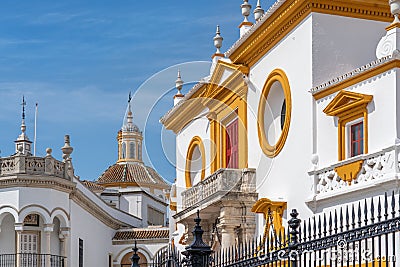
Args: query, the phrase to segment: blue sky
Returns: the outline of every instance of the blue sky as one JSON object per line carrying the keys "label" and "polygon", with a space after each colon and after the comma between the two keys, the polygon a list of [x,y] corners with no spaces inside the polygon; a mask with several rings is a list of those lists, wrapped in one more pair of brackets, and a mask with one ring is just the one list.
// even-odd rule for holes
{"label": "blue sky", "polygon": [[[47,147],[52,147],[54,157],[60,160],[64,134],[71,134],[71,145],[75,148],[72,156],[76,174],[87,180],[94,180],[110,165],[115,163],[117,155],[116,135],[122,124],[129,91],[136,92],[133,101],[134,120],[144,132],[145,138],[146,163],[152,166],[170,182],[175,177],[173,164],[174,152],[174,134],[162,130],[158,120],[172,105],[173,88],[178,67],[182,70],[183,80],[188,83],[183,90],[188,90],[198,79],[208,75],[211,57],[215,50],[212,43],[216,25],[220,25],[224,40],[222,52],[237,40],[239,33],[238,26],[242,20],[240,8],[241,1],[141,1],[125,0],[107,1],[103,0],[89,1],[76,0],[62,1],[47,0],[35,1],[2,0],[0,4],[0,113],[0,155],[4,157],[14,153],[14,141],[20,132],[21,102],[22,94],[27,99],[27,134],[33,141],[34,103],[39,102],[39,111],[37,133],[37,155],[43,156]],[[272,1],[262,1],[263,8],[267,8]],[[256,1],[252,0],[251,4],[255,7]]]}

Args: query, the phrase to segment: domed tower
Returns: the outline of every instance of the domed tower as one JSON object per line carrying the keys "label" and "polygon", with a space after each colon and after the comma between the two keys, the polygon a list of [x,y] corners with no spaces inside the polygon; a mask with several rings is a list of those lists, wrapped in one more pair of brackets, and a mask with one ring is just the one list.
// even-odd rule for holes
{"label": "domed tower", "polygon": [[125,162],[142,162],[142,142],[143,138],[142,133],[139,129],[139,127],[133,123],[133,114],[131,108],[131,97],[129,97],[128,103],[128,107],[126,115],[124,119],[123,125],[121,129],[118,133],[117,139],[118,141],[118,163]]}
{"label": "domed tower", "polygon": [[154,169],[144,164],[142,158],[142,146],[143,136],[138,126],[134,124],[131,103],[131,97],[129,96],[127,111],[123,121],[122,127],[118,132],[117,138],[118,144],[118,158],[117,162],[108,168],[98,179],[95,183],[105,188],[99,195],[110,205],[143,219],[143,226],[152,225],[165,225],[167,212],[167,203],[170,186]]}

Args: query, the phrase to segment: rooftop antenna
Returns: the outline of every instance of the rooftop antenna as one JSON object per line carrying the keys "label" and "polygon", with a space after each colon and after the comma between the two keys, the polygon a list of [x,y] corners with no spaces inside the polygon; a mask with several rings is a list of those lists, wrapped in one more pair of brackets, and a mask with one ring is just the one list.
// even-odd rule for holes
{"label": "rooftop antenna", "polygon": [[34,149],[34,156],[36,156],[36,147],[37,133],[36,135],[37,131],[37,123],[38,107],[38,103],[36,103],[35,106],[35,111],[34,128],[34,141],[33,145]]}

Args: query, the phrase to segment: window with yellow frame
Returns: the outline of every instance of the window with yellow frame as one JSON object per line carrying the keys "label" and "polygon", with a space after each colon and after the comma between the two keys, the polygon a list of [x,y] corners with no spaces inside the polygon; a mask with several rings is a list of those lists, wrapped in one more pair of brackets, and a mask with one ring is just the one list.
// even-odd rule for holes
{"label": "window with yellow frame", "polygon": [[335,116],[338,120],[338,160],[340,161],[346,159],[346,158],[368,153],[368,113],[367,106],[372,100],[374,96],[341,90],[334,98],[323,111],[329,116]]}

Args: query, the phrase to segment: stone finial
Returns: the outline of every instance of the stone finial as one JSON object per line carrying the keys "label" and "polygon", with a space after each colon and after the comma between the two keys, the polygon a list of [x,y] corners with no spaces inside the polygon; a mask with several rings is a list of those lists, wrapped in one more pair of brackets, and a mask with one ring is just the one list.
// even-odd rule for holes
{"label": "stone finial", "polygon": [[221,54],[220,47],[221,49],[222,45],[223,38],[220,34],[220,27],[221,26],[217,25],[216,32],[216,34],[213,39],[214,41],[214,46],[215,46],[217,50],[216,50],[215,54]]}
{"label": "stone finial", "polygon": [[392,14],[394,17],[394,22],[393,20],[392,24],[400,23],[399,17],[400,11],[400,0],[389,0],[390,9]]}
{"label": "stone finial", "polygon": [[70,158],[70,156],[73,151],[73,147],[70,146],[70,137],[69,135],[65,135],[64,140],[64,145],[61,149],[63,153],[63,157],[65,160],[69,158]]}
{"label": "stone finial", "polygon": [[254,13],[255,20],[258,21],[264,14],[264,9],[262,9],[260,2],[260,0],[258,0],[257,3],[257,5],[253,13]]}
{"label": "stone finial", "polygon": [[244,0],[243,2],[244,2],[241,6],[242,14],[244,17],[244,21],[242,22],[249,22],[248,19],[249,14],[250,16],[251,6],[248,2],[248,0]]}
{"label": "stone finial", "polygon": [[179,69],[178,71],[177,78],[175,82],[176,88],[178,92],[175,94],[174,99],[174,105],[178,104],[184,97],[184,96],[181,92],[181,90],[183,86],[184,83],[182,79],[181,78],[181,74]]}
{"label": "stone finial", "polygon": [[178,71],[177,78],[175,82],[176,88],[178,90],[178,94],[181,94],[181,90],[183,86],[183,82],[184,83],[182,79],[181,78],[181,74],[179,69]]}
{"label": "stone finial", "polygon": [[50,148],[46,148],[46,157],[51,157],[52,155],[51,156],[52,152],[52,149]]}

